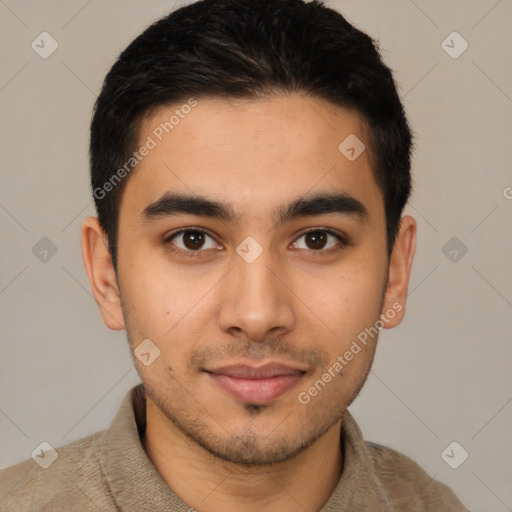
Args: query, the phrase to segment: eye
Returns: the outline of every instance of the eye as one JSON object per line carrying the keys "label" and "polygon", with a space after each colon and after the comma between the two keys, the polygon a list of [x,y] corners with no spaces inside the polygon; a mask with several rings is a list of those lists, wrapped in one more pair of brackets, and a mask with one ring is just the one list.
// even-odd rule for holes
{"label": "eye", "polygon": [[[194,256],[203,250],[210,249],[218,249],[220,246],[208,233],[200,229],[187,228],[178,231],[169,236],[164,242],[173,246],[171,250],[190,256]],[[345,239],[340,235],[329,229],[315,228],[307,231],[297,238],[296,240],[304,239],[306,246],[301,247],[298,241],[293,242],[293,246],[298,249],[302,249],[311,250],[315,252],[326,252],[337,245],[346,245]]]}
{"label": "eye", "polygon": [[187,228],[176,232],[166,239],[166,243],[170,243],[183,252],[199,252],[203,249],[213,249],[218,248],[219,244],[209,235],[204,230]]}
{"label": "eye", "polygon": [[[323,249],[331,249],[336,246],[336,243],[340,243],[341,245],[345,245],[345,241],[342,236],[329,229],[323,229],[315,228],[302,234],[297,240],[304,238],[307,247],[301,247],[297,246],[298,242],[294,242],[294,246],[299,249],[308,249],[319,252]],[[329,238],[331,238],[331,242],[329,244]]]}

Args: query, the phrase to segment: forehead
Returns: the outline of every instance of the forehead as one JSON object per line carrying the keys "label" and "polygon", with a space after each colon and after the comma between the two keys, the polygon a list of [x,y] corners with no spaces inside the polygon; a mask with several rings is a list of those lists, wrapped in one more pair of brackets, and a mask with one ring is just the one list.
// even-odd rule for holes
{"label": "forehead", "polygon": [[251,100],[204,98],[158,109],[141,122],[137,147],[151,147],[137,164],[126,185],[121,204],[122,214],[141,214],[148,205],[166,193],[177,192],[214,198],[226,202],[242,215],[248,211],[265,215],[267,211],[285,203],[287,198],[335,189],[344,191],[364,203],[372,215],[383,214],[383,200],[370,166],[366,129],[363,119],[357,112],[336,106],[324,100],[294,94]]}

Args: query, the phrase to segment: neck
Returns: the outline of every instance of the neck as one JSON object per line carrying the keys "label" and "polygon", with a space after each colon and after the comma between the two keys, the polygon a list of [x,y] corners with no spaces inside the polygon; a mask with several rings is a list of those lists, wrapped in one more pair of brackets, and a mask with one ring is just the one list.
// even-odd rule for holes
{"label": "neck", "polygon": [[178,497],[190,506],[203,512],[238,512],[242,510],[249,512],[283,512],[300,510],[319,511],[329,498],[340,480],[343,467],[343,458],[340,441],[341,420],[337,422],[319,439],[308,448],[289,461],[264,467],[247,467],[226,462],[208,453],[172,424],[150,400],[146,397],[146,429],[143,439],[143,444],[147,454],[162,478]]}

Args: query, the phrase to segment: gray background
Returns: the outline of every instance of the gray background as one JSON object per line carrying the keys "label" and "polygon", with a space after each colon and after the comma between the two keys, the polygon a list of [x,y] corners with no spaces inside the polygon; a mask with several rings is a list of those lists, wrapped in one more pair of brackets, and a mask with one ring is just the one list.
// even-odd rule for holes
{"label": "gray background", "polygon": [[[419,0],[329,1],[357,26],[379,40],[384,59],[395,72],[408,115],[418,139],[414,162],[415,191],[407,212],[418,219],[419,237],[405,322],[397,328],[382,333],[373,370],[362,393],[351,408],[367,439],[391,446],[415,459],[430,475],[450,485],[471,511],[512,511],[511,461],[512,383],[510,368],[512,357],[512,241],[512,185],[511,152],[512,116],[512,0]],[[107,427],[127,389],[139,382],[123,332],[111,332],[104,326],[91,293],[81,259],[79,228],[82,219],[94,213],[89,190],[87,152],[90,111],[104,77],[119,52],[150,23],[179,5],[172,1],[0,1],[0,37],[2,52],[0,75],[1,154],[0,219],[3,245],[0,254],[0,303],[2,334],[0,365],[0,468],[26,459],[43,439],[56,447]],[[450,58],[441,44],[451,32],[458,31],[470,46],[459,58]],[[470,454],[468,460],[453,470],[440,455],[455,440]],[[30,47],[42,31],[48,31],[60,46],[45,60]],[[33,248],[43,236],[52,241],[58,252],[44,256]],[[462,452],[459,448],[449,453],[456,462]],[[454,52],[462,46],[448,40]]]}

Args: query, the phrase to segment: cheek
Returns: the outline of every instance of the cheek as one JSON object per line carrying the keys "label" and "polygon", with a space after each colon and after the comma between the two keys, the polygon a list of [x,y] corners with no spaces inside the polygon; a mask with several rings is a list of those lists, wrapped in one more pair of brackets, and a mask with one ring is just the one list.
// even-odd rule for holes
{"label": "cheek", "polygon": [[[310,287],[307,297],[308,303],[326,326],[337,335],[341,333],[355,335],[360,330],[375,322],[379,317],[384,281],[384,276],[374,267],[370,268],[357,265],[349,270],[335,271],[331,273],[328,280],[319,287]],[[316,289],[316,293],[311,291]]]}
{"label": "cheek", "polygon": [[139,339],[149,338],[157,344],[163,353],[175,356],[181,351],[190,349],[195,339],[201,339],[200,334],[204,327],[205,319],[213,317],[209,310],[212,306],[211,301],[205,300],[218,279],[211,272],[195,271],[185,274],[182,270],[175,268],[164,258],[152,258],[150,253],[143,255],[142,250],[140,255],[133,254],[131,262],[126,261],[120,273],[123,303],[127,313],[127,320],[134,343]]}

